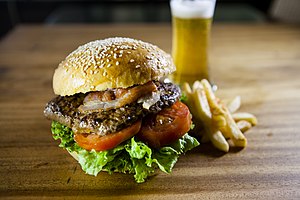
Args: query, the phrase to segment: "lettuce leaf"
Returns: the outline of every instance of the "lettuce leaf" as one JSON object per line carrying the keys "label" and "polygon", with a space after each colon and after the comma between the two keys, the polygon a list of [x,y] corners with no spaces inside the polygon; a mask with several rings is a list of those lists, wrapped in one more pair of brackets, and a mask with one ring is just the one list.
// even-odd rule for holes
{"label": "lettuce leaf", "polygon": [[152,149],[142,142],[135,139],[134,137],[117,146],[113,149],[105,151],[100,151],[98,152],[94,150],[88,151],[78,146],[73,138],[74,134],[71,129],[53,120],[51,128],[54,140],[60,139],[61,142],[59,146],[71,152],[75,151],[78,155],[78,161],[84,171],[88,174],[96,176],[101,171],[106,171],[109,173],[117,172],[134,174],[135,182],[141,183],[145,181],[147,177],[154,173],[156,168],[157,168],[166,173],[170,173],[177,161],[180,154],[183,154],[188,151],[199,145],[199,142],[194,138],[187,134],[171,145],[162,148],[158,150]]}

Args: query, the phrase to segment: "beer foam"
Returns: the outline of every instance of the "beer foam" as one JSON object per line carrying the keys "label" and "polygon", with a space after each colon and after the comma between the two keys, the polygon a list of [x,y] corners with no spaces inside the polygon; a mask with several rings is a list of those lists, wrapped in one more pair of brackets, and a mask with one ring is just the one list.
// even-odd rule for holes
{"label": "beer foam", "polygon": [[214,13],[215,4],[215,0],[188,0],[190,1],[184,0],[171,0],[170,4],[171,8],[172,16],[180,18],[212,18]]}

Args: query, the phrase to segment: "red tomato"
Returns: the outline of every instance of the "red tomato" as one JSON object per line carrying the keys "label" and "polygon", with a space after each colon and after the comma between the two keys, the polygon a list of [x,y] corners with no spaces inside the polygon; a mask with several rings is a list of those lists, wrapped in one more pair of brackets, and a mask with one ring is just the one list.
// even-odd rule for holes
{"label": "red tomato", "polygon": [[190,129],[191,123],[191,115],[187,106],[184,104],[178,101],[170,107],[165,109],[154,115],[147,116],[145,120],[143,120],[142,126],[140,131],[137,135],[138,138],[150,146],[155,148],[159,148],[165,146],[174,142],[183,136]]}
{"label": "red tomato", "polygon": [[75,134],[74,139],[80,147],[81,147],[87,150],[91,150],[93,149],[97,151],[102,151],[111,149],[115,147],[124,141],[130,138],[136,134],[140,129],[141,125],[141,121],[137,121],[139,122],[136,122],[132,125],[118,132],[106,135],[107,136],[100,136],[93,134]]}

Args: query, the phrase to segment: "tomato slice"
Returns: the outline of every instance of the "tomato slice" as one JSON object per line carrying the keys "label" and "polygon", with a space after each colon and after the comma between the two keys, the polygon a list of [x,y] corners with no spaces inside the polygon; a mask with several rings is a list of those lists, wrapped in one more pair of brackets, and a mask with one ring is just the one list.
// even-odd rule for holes
{"label": "tomato slice", "polygon": [[88,135],[83,133],[81,134],[75,134],[74,139],[80,147],[81,147],[87,150],[91,150],[93,149],[97,151],[102,151],[111,149],[115,147],[124,141],[130,138],[136,134],[137,134],[140,129],[141,125],[141,121],[137,121],[132,125],[118,132],[109,134],[104,136],[100,136],[93,134],[88,134]]}
{"label": "tomato slice", "polygon": [[164,109],[158,113],[154,115],[147,116],[143,121],[141,129],[137,135],[138,138],[150,146],[155,148],[159,148],[165,146],[174,142],[183,136],[190,129],[191,123],[191,115],[187,106],[179,101],[178,101],[170,107]]}

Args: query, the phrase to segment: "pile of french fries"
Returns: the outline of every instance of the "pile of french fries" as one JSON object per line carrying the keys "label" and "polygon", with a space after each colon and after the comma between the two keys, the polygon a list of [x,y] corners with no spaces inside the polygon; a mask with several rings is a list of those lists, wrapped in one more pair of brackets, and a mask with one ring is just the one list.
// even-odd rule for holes
{"label": "pile of french fries", "polygon": [[[242,112],[236,112],[239,108],[241,104],[241,99],[239,96],[235,98],[231,101],[227,103],[224,102],[215,96],[214,92],[211,85],[207,80],[204,79],[200,81],[195,81],[192,87],[192,89],[188,83],[184,83],[182,86],[183,92],[187,97],[186,103],[190,109],[194,119],[193,122],[201,122],[201,126],[203,131],[200,131],[201,141],[203,143],[211,141],[213,145],[221,151],[228,152],[231,145],[238,147],[247,147],[247,140],[243,133],[245,132],[257,124],[257,118],[253,114]],[[195,124],[196,128],[198,124]]]}

